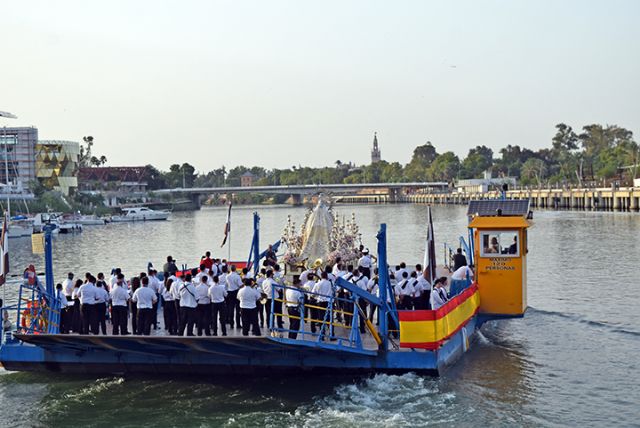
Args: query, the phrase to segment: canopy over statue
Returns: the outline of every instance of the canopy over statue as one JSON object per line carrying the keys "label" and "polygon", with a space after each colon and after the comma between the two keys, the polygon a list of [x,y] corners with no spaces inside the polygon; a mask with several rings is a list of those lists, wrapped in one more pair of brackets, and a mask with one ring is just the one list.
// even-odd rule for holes
{"label": "canopy over statue", "polygon": [[310,267],[320,260],[322,265],[333,265],[339,256],[344,263],[358,259],[357,245],[360,241],[360,234],[353,213],[350,220],[341,220],[332,210],[329,200],[321,196],[313,209],[308,212],[298,233],[294,224],[289,216],[282,240],[288,246],[284,258],[285,263],[298,266],[303,265]]}
{"label": "canopy over statue", "polygon": [[321,199],[307,218],[303,227],[303,235],[302,246],[300,256],[310,264],[319,259],[326,261],[328,256],[331,251],[331,233],[333,229],[334,222],[334,218],[327,203]]}

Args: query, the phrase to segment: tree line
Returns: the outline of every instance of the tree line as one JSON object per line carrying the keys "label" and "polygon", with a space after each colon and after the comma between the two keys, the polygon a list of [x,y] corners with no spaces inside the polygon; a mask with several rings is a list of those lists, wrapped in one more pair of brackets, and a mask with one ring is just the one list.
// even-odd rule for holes
{"label": "tree line", "polygon": [[224,166],[205,173],[199,172],[189,163],[171,165],[169,171],[161,171],[151,165],[146,166],[149,189],[192,187],[227,187],[240,186],[241,176],[248,171],[254,175],[253,185],[335,184],[348,183],[410,182],[441,181],[451,183],[461,179],[481,178],[486,170],[491,169],[494,177],[516,177],[521,185],[537,186],[564,185],[593,186],[610,184],[613,180],[627,186],[637,177],[639,146],[634,140],[632,132],[616,125],[586,124],[579,132],[563,122],[555,126],[555,133],[549,147],[534,151],[512,143],[499,150],[498,156],[489,147],[482,145],[471,148],[465,158],[461,159],[452,151],[439,152],[431,142],[416,147],[408,164],[382,161],[367,165],[358,166],[337,160],[334,165],[317,168],[298,165],[283,169],[267,169],[257,166],[238,166],[228,169]]}

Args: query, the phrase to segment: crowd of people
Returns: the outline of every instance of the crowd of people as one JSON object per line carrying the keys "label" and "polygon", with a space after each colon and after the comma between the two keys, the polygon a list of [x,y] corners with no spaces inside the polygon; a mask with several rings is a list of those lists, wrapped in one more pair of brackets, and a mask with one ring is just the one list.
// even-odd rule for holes
{"label": "crowd of people", "polygon": [[[364,334],[366,321],[376,322],[376,305],[368,305],[366,300],[361,298],[353,300],[350,292],[339,285],[337,278],[341,278],[370,293],[379,296],[377,259],[361,246],[358,262],[346,265],[339,258],[333,266],[323,266],[319,263],[293,277],[292,283],[286,283],[284,275],[272,249],[257,275],[246,268],[240,269],[223,259],[212,258],[209,251],[202,257],[198,268],[180,272],[173,257],[168,256],[160,275],[153,267],[127,280],[121,269],[114,269],[108,279],[102,272],[95,276],[88,272],[80,279],[70,272],[65,280],[56,287],[62,306],[60,331],[64,334],[107,334],[107,323],[111,324],[111,335],[150,335],[152,330],[164,328],[169,335],[226,336],[230,329],[241,329],[243,335],[262,335],[262,329],[272,321],[272,327],[285,332],[285,318],[288,318],[288,338],[297,338],[301,322],[308,322],[311,333],[328,334],[327,329],[333,331],[333,324],[323,321],[328,310],[333,308],[336,321],[350,327],[355,312],[359,312],[359,329]],[[465,287],[473,277],[473,272],[459,249],[454,261],[450,293],[446,288],[449,278],[445,276],[436,278],[431,285],[419,264],[410,270],[404,262],[389,270],[390,292],[387,296],[388,301],[394,300],[399,310],[412,310],[437,309]],[[163,326],[158,325],[158,312],[162,310]],[[335,307],[328,308],[331,301]]]}

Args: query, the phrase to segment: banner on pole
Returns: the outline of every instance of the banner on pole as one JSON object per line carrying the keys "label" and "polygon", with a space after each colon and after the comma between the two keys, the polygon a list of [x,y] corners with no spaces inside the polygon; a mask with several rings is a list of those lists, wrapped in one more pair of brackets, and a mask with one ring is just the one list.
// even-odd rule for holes
{"label": "banner on pole", "polygon": [[44,233],[33,233],[32,236],[32,253],[35,254],[44,254]]}

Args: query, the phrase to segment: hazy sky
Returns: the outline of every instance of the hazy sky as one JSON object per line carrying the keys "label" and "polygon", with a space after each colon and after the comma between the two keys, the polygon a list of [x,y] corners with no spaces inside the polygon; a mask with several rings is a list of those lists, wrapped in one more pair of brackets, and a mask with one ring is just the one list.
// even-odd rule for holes
{"label": "hazy sky", "polygon": [[107,155],[110,165],[139,165],[151,163],[165,170],[171,163],[188,161],[201,171],[240,164],[276,167],[332,165],[337,159],[367,164],[374,130],[378,132],[383,159],[407,163],[415,147],[430,140],[440,152],[451,150],[463,157],[472,146],[483,144],[496,150],[510,143],[535,149],[549,146],[555,124],[563,121],[577,128],[589,123],[618,124],[640,134],[640,1],[346,1],[60,1],[11,1],[0,1],[0,108],[18,115],[20,119],[1,124],[38,126],[41,139],[81,140],[83,135],[94,135],[96,153]]}

